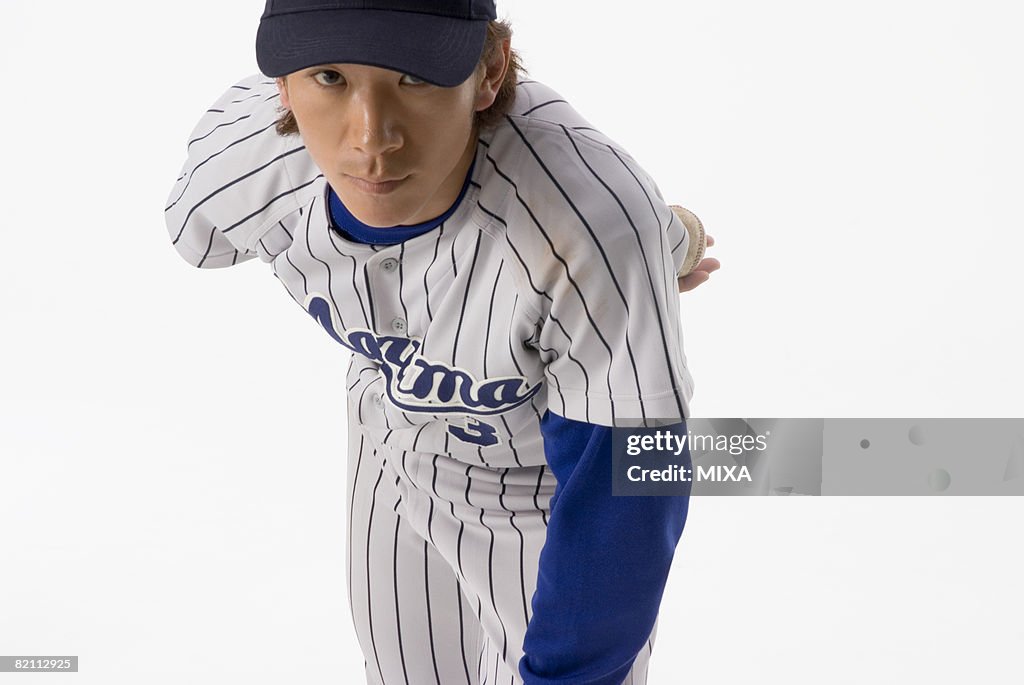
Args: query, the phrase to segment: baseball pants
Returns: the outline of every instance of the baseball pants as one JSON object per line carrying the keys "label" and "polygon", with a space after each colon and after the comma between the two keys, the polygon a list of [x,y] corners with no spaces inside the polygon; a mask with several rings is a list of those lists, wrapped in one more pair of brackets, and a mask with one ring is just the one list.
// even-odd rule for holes
{"label": "baseball pants", "polygon": [[[448,456],[401,450],[373,442],[363,431],[351,431],[347,491],[348,526],[346,559],[349,602],[356,632],[365,660],[366,682],[371,685],[523,685],[518,669],[526,627],[532,614],[531,603],[556,480],[546,466],[495,468],[468,464]],[[646,685],[649,661],[657,629],[656,625],[622,685]]]}

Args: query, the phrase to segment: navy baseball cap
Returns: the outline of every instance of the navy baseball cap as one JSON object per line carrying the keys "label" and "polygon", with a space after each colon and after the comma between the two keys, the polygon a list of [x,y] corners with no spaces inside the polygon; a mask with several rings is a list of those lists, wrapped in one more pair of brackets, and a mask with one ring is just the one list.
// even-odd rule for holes
{"label": "navy baseball cap", "polygon": [[256,43],[257,63],[262,73],[270,77],[278,77],[319,64],[348,63],[376,66],[404,73],[439,86],[452,87],[461,84],[473,73],[482,53],[488,22],[496,18],[495,1],[489,0],[268,0],[258,28]]}

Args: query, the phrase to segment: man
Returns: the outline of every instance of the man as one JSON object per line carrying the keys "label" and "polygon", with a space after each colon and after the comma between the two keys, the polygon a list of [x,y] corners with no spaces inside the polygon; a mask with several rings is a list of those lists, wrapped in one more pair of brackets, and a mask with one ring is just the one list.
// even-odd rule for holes
{"label": "man", "polygon": [[166,218],[172,241],[184,259],[199,267],[226,267],[259,257],[327,334],[352,353],[346,385],[349,418],[348,555],[349,600],[370,683],[495,683],[619,685],[645,683],[664,583],[685,521],[688,497],[611,497],[611,428],[636,419],[674,421],[684,431],[693,384],[682,352],[677,291],[693,288],[719,266],[707,259],[687,279],[675,280],[689,243],[687,231],[651,179],[622,148],[589,125],[557,93],[535,81],[521,80],[507,25],[497,20],[493,1],[379,2],[269,1],[261,21],[255,49],[262,74],[241,80],[213,104],[190,135],[188,159],[169,197]]}

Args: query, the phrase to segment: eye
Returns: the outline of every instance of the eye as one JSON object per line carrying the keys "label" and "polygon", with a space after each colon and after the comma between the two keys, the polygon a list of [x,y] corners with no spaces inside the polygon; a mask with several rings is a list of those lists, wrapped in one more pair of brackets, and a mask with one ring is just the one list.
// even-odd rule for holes
{"label": "eye", "polygon": [[[331,70],[322,70],[312,73],[310,78],[313,78],[315,82],[322,86],[328,87],[341,82],[341,76],[338,72]],[[338,77],[339,80],[325,83],[320,79],[318,77],[325,74],[332,75]]]}
{"label": "eye", "polygon": [[409,74],[403,74],[403,79],[410,79],[414,82],[410,85],[427,85],[429,84],[425,81]]}

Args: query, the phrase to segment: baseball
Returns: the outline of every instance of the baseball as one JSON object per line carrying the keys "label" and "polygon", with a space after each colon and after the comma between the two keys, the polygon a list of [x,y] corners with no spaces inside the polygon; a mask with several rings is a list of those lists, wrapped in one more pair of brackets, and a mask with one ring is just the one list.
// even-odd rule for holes
{"label": "baseball", "polygon": [[683,207],[676,205],[670,205],[671,209],[684,225],[689,235],[689,242],[686,256],[677,276],[681,278],[692,272],[703,258],[707,247],[707,238],[702,222],[694,213]]}

